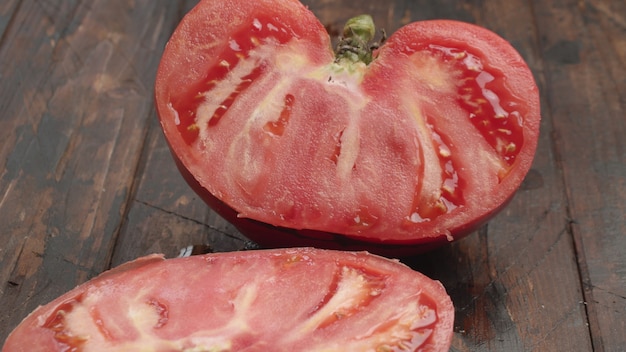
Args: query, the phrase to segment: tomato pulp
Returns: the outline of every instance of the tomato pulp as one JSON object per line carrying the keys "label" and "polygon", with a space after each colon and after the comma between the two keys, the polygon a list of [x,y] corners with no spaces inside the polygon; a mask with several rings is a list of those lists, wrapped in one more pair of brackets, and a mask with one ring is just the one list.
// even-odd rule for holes
{"label": "tomato pulp", "polygon": [[386,255],[406,255],[438,246],[466,235],[496,214],[514,194],[531,166],[538,138],[540,117],[538,92],[532,74],[522,58],[509,43],[489,30],[473,25],[449,20],[420,21],[402,27],[372,53],[372,62],[349,58],[358,49],[344,48],[348,56],[335,56],[324,27],[309,10],[296,0],[228,1],[203,0],[183,19],[164,50],[155,85],[156,106],[162,127],[179,169],[197,193],[212,207],[248,237],[264,246],[312,246],[341,249],[363,249]]}
{"label": "tomato pulp", "polygon": [[212,254],[165,260],[157,255],[141,258],[102,274],[34,311],[9,335],[2,352],[29,351],[318,351],[448,351],[453,333],[454,308],[442,285],[397,262],[363,252],[357,253],[298,248]]}

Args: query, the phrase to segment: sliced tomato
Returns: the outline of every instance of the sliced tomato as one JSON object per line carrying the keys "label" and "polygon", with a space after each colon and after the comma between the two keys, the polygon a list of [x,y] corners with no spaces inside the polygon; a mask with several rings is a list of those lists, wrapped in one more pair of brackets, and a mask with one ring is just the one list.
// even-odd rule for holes
{"label": "sliced tomato", "polygon": [[529,68],[512,46],[493,32],[471,24],[445,20],[416,22],[399,29],[374,54],[372,63],[338,61],[331,49],[329,36],[315,16],[296,0],[228,1],[203,0],[182,20],[164,51],[156,82],[156,103],[163,130],[183,175],[210,205],[252,239],[266,246],[310,245],[347,249],[365,249],[382,254],[410,253],[451,241],[471,232],[500,210],[516,191],[531,166],[538,138],[540,117],[538,91]]}
{"label": "sliced tomato", "polygon": [[448,351],[453,331],[454,308],[442,285],[397,262],[363,252],[357,253],[302,248],[298,249],[266,250],[215,254],[165,260],[157,255],[145,257],[107,272],[37,309],[12,332],[4,345],[3,352],[29,351],[252,351]]}

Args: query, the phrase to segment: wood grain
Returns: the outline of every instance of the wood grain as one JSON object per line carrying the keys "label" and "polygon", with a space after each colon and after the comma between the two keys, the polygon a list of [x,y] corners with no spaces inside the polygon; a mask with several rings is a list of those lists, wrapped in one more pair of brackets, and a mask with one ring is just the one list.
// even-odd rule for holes
{"label": "wood grain", "polygon": [[[0,3],[0,231],[0,342],[29,311],[105,270],[145,254],[160,252],[171,258],[188,245],[206,245],[219,252],[245,248],[245,237],[212,211],[191,191],[176,169],[159,126],[153,106],[153,81],[164,44],[182,16],[194,6],[196,0],[45,0],[7,0]],[[447,247],[405,261],[408,265],[444,283],[456,307],[454,351],[626,351],[626,186],[626,2],[607,0],[488,1],[428,0],[363,1],[335,0],[303,0],[336,40],[347,18],[363,13],[372,14],[378,26],[389,34],[411,21],[439,18],[462,20],[489,28],[511,42],[528,62],[541,91],[543,117],[536,159],[519,192],[503,212],[474,234]]]}
{"label": "wood grain", "polygon": [[113,258],[113,267],[142,255],[153,253],[162,253],[169,257],[176,257],[182,249],[190,245],[207,245],[215,251],[230,251],[244,248],[246,239],[230,224],[209,209],[203,201],[191,190],[178,171],[159,127],[156,116],[152,116],[152,123],[145,150],[145,159],[143,169],[138,172],[138,183],[134,198],[129,205],[129,213],[122,229]]}
{"label": "wood grain", "polygon": [[538,19],[538,28],[542,32],[541,47],[546,69],[548,113],[553,116],[554,148],[558,165],[563,173],[563,181],[567,194],[568,215],[575,244],[594,350],[599,351],[619,350],[615,346],[626,346],[626,324],[623,318],[626,313],[626,209],[626,153],[624,138],[626,134],[624,93],[626,88],[626,28],[625,23],[626,6],[622,2],[606,1],[593,2],[561,1],[542,1],[535,4]]}
{"label": "wood grain", "polygon": [[22,1],[5,30],[0,54],[2,62],[1,104],[2,109],[0,161],[4,169],[0,186],[0,214],[2,251],[0,323],[3,337],[29,312],[39,305],[108,268],[112,253],[129,197],[152,110],[152,85],[159,52],[177,20],[175,3],[146,1],[83,1]]}

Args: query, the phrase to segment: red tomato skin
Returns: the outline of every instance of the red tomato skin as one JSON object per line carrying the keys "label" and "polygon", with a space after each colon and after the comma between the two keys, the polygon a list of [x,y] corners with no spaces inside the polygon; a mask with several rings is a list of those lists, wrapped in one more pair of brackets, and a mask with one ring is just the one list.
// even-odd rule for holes
{"label": "red tomato skin", "polygon": [[[351,230],[340,227],[310,228],[294,223],[281,222],[257,212],[250,215],[250,209],[234,206],[232,201],[241,198],[214,189],[209,174],[224,172],[202,163],[181,138],[173,125],[172,109],[168,104],[181,94],[181,87],[197,85],[199,72],[212,67],[209,54],[191,55],[185,47],[185,37],[191,33],[200,37],[205,35],[188,29],[177,30],[169,44],[158,72],[155,91],[158,113],[169,145],[179,170],[195,192],[212,208],[246,236],[264,247],[290,247],[313,246],[324,248],[350,250],[364,250],[387,256],[406,256],[430,250],[468,235],[494,216],[511,200],[531,166],[538,138],[540,117],[538,91],[531,73],[523,59],[508,42],[486,29],[470,24],[446,20],[432,20],[409,24],[393,34],[378,52],[378,57],[370,66],[363,82],[363,89],[372,96],[385,97],[402,73],[393,71],[395,58],[403,56],[407,46],[433,44],[464,48],[477,55],[487,64],[502,71],[506,85],[516,100],[522,102],[526,111],[522,127],[523,145],[508,170],[497,186],[482,186],[480,180],[472,180],[471,174],[466,180],[472,189],[494,187],[475,196],[472,201],[431,221],[399,226],[394,230],[364,232]],[[308,56],[318,64],[333,61],[327,48],[329,39],[318,20],[296,1],[266,1],[259,3],[259,11],[235,0],[231,4],[243,13],[261,13],[273,4],[282,11],[283,4],[290,9],[284,11],[286,18],[301,18],[300,39],[310,41]],[[215,11],[213,1],[204,1],[192,11],[192,17],[202,12]],[[181,69],[180,62],[186,62],[193,70]],[[228,34],[229,28],[223,28],[224,33],[213,34],[217,38]],[[197,44],[210,38],[197,38],[192,41]],[[470,155],[472,149],[455,146]],[[471,164],[468,160],[458,172],[462,172]]]}
{"label": "red tomato skin", "polygon": [[[165,259],[160,255],[150,255],[122,265],[96,277],[32,312],[9,336],[2,348],[3,352],[24,352],[80,350],[89,342],[97,350],[136,350],[138,342],[144,348],[158,350],[180,350],[184,348],[202,348],[196,344],[223,339],[230,344],[229,350],[255,350],[292,351],[296,345],[314,349],[329,343],[353,343],[356,336],[366,336],[388,323],[399,327],[396,314],[410,314],[413,324],[422,322],[420,314],[405,308],[413,303],[433,311],[437,319],[423,325],[431,334],[419,347],[420,351],[448,351],[453,334],[454,306],[442,285],[395,261],[362,252],[345,252],[303,248],[207,254],[185,258]],[[315,327],[300,335],[299,327],[308,327],[317,312],[338,292],[337,283],[342,283],[341,270],[346,268],[366,279],[365,292],[358,286],[362,282],[346,280],[357,285],[356,293],[362,301],[355,301],[355,310],[339,310],[347,315],[339,319],[313,320]],[[389,311],[388,318],[381,318],[380,311]],[[73,320],[72,314],[79,314],[81,320]],[[83,335],[77,335],[73,329],[82,329]],[[278,300],[283,310],[274,309]],[[382,333],[385,339],[392,338]]]}

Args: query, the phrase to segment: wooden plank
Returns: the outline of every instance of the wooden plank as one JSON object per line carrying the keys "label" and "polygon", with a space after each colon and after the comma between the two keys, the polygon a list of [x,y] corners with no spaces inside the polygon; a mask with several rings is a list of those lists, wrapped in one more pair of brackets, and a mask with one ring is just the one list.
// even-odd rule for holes
{"label": "wooden plank", "polygon": [[487,250],[482,253],[482,258],[487,258],[497,281],[501,281],[505,291],[506,311],[514,324],[510,327],[520,336],[520,345],[517,349],[504,345],[498,347],[499,341],[490,346],[490,350],[587,350],[591,347],[572,239],[567,216],[566,198],[556,155],[552,151],[553,117],[547,110],[543,61],[538,49],[536,21],[530,5],[524,1],[508,1],[504,2],[485,2],[470,11],[479,19],[477,23],[494,31],[510,41],[523,56],[533,71],[540,89],[542,102],[542,119],[540,140],[533,166],[522,187],[511,204],[493,221],[488,224],[487,231],[489,238]]}
{"label": "wooden plank", "polygon": [[0,162],[4,163],[0,192],[0,221],[3,225],[0,274],[2,302],[0,306],[0,339],[4,340],[9,331],[30,311],[108,267],[113,244],[124,212],[152,110],[152,86],[158,55],[175,22],[179,4],[169,1],[99,1],[79,2],[63,1],[23,1],[6,31],[0,50],[2,60],[1,105],[4,115],[0,125]]}
{"label": "wooden plank", "polygon": [[0,293],[2,297],[0,308],[0,338],[3,342],[8,329],[23,317],[26,310],[37,305],[32,304],[25,308],[27,297],[36,294],[32,285],[24,285],[24,281],[36,274],[42,263],[43,243],[46,237],[45,221],[42,216],[50,201],[43,183],[47,182],[48,164],[50,159],[60,159],[59,152],[50,146],[50,137],[35,138],[40,126],[49,132],[49,125],[44,122],[45,101],[51,99],[50,89],[42,85],[49,66],[48,61],[40,58],[52,56],[55,47],[47,38],[49,33],[60,33],[70,22],[76,6],[75,2],[62,2],[52,17],[47,14],[44,8],[32,2],[22,2],[19,7],[6,8],[0,54],[0,106],[3,115],[0,124],[0,168],[2,172],[0,183],[0,223],[3,229],[0,235],[0,265]]}
{"label": "wooden plank", "polygon": [[15,18],[15,13],[18,7],[22,3],[18,0],[7,0],[0,3],[0,38],[3,38],[6,29],[11,21],[11,20]]}
{"label": "wooden plank", "polygon": [[[3,113],[0,123],[0,275],[0,341],[28,311],[109,267],[148,253],[161,252],[173,257],[187,244],[208,244],[221,251],[243,248],[243,238],[232,226],[207,209],[178,175],[159,129],[152,106],[152,81],[163,45],[181,15],[193,6],[195,0],[161,1],[19,1],[7,0],[0,3],[0,108]],[[391,33],[401,25],[417,19],[450,18],[478,23],[503,35],[519,49],[535,73],[542,92],[544,117],[537,159],[521,190],[504,212],[478,232],[453,245],[407,261],[412,267],[442,281],[452,296],[457,310],[453,351],[624,350],[626,301],[625,200],[624,104],[626,91],[626,3],[613,1],[495,1],[473,2],[420,0],[385,2],[371,0],[355,3],[347,1],[307,0],[309,6],[336,37],[347,18],[365,12],[373,14],[378,26]]]}
{"label": "wooden plank", "polygon": [[545,60],[549,111],[554,116],[555,150],[563,170],[563,178],[567,188],[569,215],[576,244],[594,350],[599,351],[614,351],[626,349],[626,266],[626,218],[626,153],[624,142],[626,131],[626,31],[626,3],[614,1],[538,1],[534,4],[541,33],[541,49]]}

